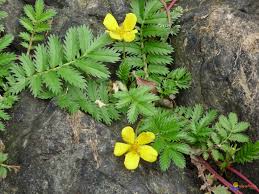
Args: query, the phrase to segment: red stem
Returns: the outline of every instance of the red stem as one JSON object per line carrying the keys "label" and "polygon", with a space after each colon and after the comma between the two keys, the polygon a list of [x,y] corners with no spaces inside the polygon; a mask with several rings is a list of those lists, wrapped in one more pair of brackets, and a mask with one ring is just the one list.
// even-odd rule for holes
{"label": "red stem", "polygon": [[177,0],[172,0],[168,6],[167,5],[167,10],[170,10],[175,4]]}
{"label": "red stem", "polygon": [[230,166],[226,168],[238,176],[250,185],[251,187],[252,188],[258,192],[259,194],[259,190],[257,186],[247,178],[247,177],[237,170]]}
{"label": "red stem", "polygon": [[234,186],[226,180],[221,176],[211,167],[209,163],[208,163],[204,160],[201,158],[195,157],[196,160],[203,165],[204,165],[205,168],[212,174],[213,174],[216,179],[223,184],[235,194],[244,194],[241,191],[235,190],[232,188]]}

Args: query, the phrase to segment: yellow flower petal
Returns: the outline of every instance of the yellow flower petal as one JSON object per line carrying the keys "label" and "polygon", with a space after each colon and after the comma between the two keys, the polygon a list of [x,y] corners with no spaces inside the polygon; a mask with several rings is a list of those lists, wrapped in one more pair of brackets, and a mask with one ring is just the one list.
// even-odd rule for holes
{"label": "yellow flower petal", "polygon": [[155,137],[155,134],[151,132],[142,132],[136,139],[137,143],[140,145],[148,144],[154,141]]}
{"label": "yellow flower petal", "polygon": [[108,31],[111,38],[117,40],[122,40],[122,38],[120,34],[115,32],[109,31]]}
{"label": "yellow flower petal", "polygon": [[122,25],[123,26],[123,30],[126,31],[131,31],[135,28],[137,20],[137,19],[136,15],[132,13],[128,13],[128,15],[127,13],[124,21]]}
{"label": "yellow flower petal", "polygon": [[124,163],[125,167],[129,170],[133,170],[137,168],[139,163],[140,157],[137,153],[132,151],[133,152],[130,152],[126,154]]}
{"label": "yellow flower petal", "polygon": [[123,38],[125,42],[131,42],[135,39],[136,35],[135,35],[137,32],[137,30],[132,30],[134,31],[126,32],[123,34]]}
{"label": "yellow flower petal", "polygon": [[122,129],[122,133],[121,134],[124,141],[130,144],[134,144],[135,138],[135,133],[133,128],[129,126],[126,127]]}
{"label": "yellow flower petal", "polygon": [[123,143],[118,142],[115,144],[114,151],[114,155],[116,156],[120,156],[124,154],[130,149],[131,145]]}
{"label": "yellow flower petal", "polygon": [[112,31],[116,31],[119,27],[119,26],[116,20],[113,16],[113,15],[109,13],[110,14],[107,14],[103,22],[104,26],[109,30]]}
{"label": "yellow flower petal", "polygon": [[155,162],[157,159],[158,153],[153,147],[146,145],[142,145],[144,146],[140,146],[139,150],[140,156],[142,159],[148,162]]}

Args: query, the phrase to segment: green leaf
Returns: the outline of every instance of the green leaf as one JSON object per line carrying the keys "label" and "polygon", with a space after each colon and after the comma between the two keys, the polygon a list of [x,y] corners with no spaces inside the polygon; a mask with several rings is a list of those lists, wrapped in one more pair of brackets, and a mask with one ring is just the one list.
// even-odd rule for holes
{"label": "green leaf", "polygon": [[80,37],[79,45],[82,52],[83,53],[85,53],[89,47],[92,39],[93,39],[93,35],[90,29],[84,25],[81,26],[77,28],[78,33],[78,37]]}
{"label": "green leaf", "polygon": [[56,73],[57,72],[51,71],[43,75],[43,80],[47,87],[55,94],[56,94],[60,93],[62,88],[61,87],[61,82]]}
{"label": "green leaf", "polygon": [[0,152],[0,164],[1,164],[7,160],[8,158],[8,154],[3,154],[5,153]]}
{"label": "green leaf", "polygon": [[0,52],[4,49],[8,47],[12,42],[14,38],[12,35],[6,34],[8,35],[3,36],[0,40]]}
{"label": "green leaf", "polygon": [[50,20],[56,15],[56,11],[52,9],[49,9],[45,11],[45,12],[41,14],[41,17],[37,20],[40,22],[45,22]]}
{"label": "green leaf", "polygon": [[250,124],[246,122],[240,122],[233,127],[234,129],[231,131],[234,133],[244,132],[245,131],[249,128]]}
{"label": "green leaf", "polygon": [[240,133],[235,133],[237,134],[232,134],[229,139],[231,141],[244,143],[249,141],[249,137],[245,135]]}
{"label": "green leaf", "polygon": [[66,34],[64,44],[65,44],[64,47],[66,59],[67,61],[71,61],[75,59],[78,54],[79,50],[79,46],[78,33],[77,34],[78,30],[75,28],[70,28]]}
{"label": "green leaf", "polygon": [[87,60],[80,60],[75,62],[76,67],[77,67],[86,73],[95,77],[106,79],[109,78],[110,74],[106,66],[101,63],[93,61]]}
{"label": "green leaf", "polygon": [[63,51],[61,43],[58,37],[54,36],[50,36],[48,40],[49,59],[50,67],[53,68],[62,64],[62,62],[63,54],[62,56]]}
{"label": "green leaf", "polygon": [[19,59],[24,70],[25,70],[26,76],[30,77],[31,76],[35,73],[35,69],[33,61],[32,61],[28,55],[23,54],[19,57],[21,58]]}
{"label": "green leaf", "polygon": [[127,116],[128,120],[131,124],[135,123],[138,117],[139,112],[138,109],[137,105],[135,104],[131,104],[128,111]]}
{"label": "green leaf", "polygon": [[42,81],[40,77],[39,76],[35,76],[31,79],[30,84],[30,86],[33,96],[36,97],[40,95],[42,88],[41,89],[42,85]]}
{"label": "green leaf", "polygon": [[44,1],[42,0],[36,0],[35,5],[35,11],[37,19],[39,19],[44,10]]}
{"label": "green leaf", "polygon": [[117,75],[120,80],[124,83],[127,84],[129,79],[129,76],[131,68],[127,63],[122,63],[119,67],[118,72],[117,70]]}
{"label": "green leaf", "polygon": [[36,22],[35,14],[34,7],[33,9],[32,5],[25,5],[23,9],[24,9],[24,12],[28,18],[34,22]]}
{"label": "green leaf", "polygon": [[220,152],[218,150],[214,149],[212,149],[211,153],[214,160],[217,161],[220,159]]}
{"label": "green leaf", "polygon": [[60,68],[57,72],[59,76],[60,74],[60,78],[61,77],[66,81],[72,85],[76,87],[78,87],[82,89],[86,88],[86,82],[83,76],[78,71],[71,67],[67,66],[68,67],[64,67]]}
{"label": "green leaf", "polygon": [[33,32],[34,28],[33,23],[28,19],[24,17],[23,16],[20,20],[21,25],[28,31],[31,32]]}
{"label": "green leaf", "polygon": [[0,167],[0,178],[6,178],[8,172],[7,169],[1,166]]}
{"label": "green leaf", "polygon": [[170,152],[171,158],[175,165],[180,168],[185,168],[186,164],[186,162],[183,154],[182,153],[171,150]]}
{"label": "green leaf", "polygon": [[166,149],[168,150],[163,151],[160,155],[159,161],[160,167],[162,171],[166,171],[170,166],[171,162],[171,159],[170,150]]}
{"label": "green leaf", "polygon": [[219,118],[219,122],[226,130],[231,131],[232,127],[230,122],[228,121],[227,117],[226,117],[222,115],[220,115]]}
{"label": "green leaf", "polygon": [[35,63],[36,71],[38,72],[42,72],[47,69],[48,63],[48,55],[47,50],[44,45],[40,45],[35,48]]}
{"label": "green leaf", "polygon": [[173,50],[172,46],[167,43],[163,42],[153,41],[149,41],[145,43],[145,46],[144,51],[149,54],[165,55],[170,54],[174,51]]}
{"label": "green leaf", "polygon": [[235,158],[235,162],[243,164],[247,162],[251,162],[255,160],[259,159],[259,141],[257,141],[254,143],[250,142],[243,145],[242,146],[238,152],[236,153]]}
{"label": "green leaf", "polygon": [[115,50],[107,48],[102,48],[104,49],[100,49],[90,52],[90,54],[89,52],[87,56],[95,61],[102,62],[107,62],[114,63],[118,61],[119,59],[119,55]]}
{"label": "green leaf", "polygon": [[213,187],[212,193],[213,191],[213,194],[231,194],[231,192],[229,192],[228,188],[221,185],[217,185],[219,186]]}

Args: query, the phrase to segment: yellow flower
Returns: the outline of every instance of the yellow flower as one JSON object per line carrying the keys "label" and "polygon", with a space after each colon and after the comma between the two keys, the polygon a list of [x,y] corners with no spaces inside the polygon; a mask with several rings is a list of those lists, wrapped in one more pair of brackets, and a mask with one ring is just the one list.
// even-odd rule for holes
{"label": "yellow flower", "polygon": [[158,152],[152,147],[148,145],[144,145],[151,143],[155,138],[155,137],[154,133],[150,132],[142,132],[137,138],[134,131],[132,127],[126,126],[128,127],[123,128],[121,133],[122,137],[122,138],[126,143],[117,142],[115,145],[114,151],[114,155],[117,156],[121,156],[126,153],[124,164],[127,169],[132,170],[136,169],[138,166],[140,158],[148,162],[154,162],[157,160]]}
{"label": "yellow flower", "polygon": [[124,22],[119,26],[116,20],[111,13],[107,14],[103,22],[104,25],[108,30],[105,31],[109,33],[109,34],[112,39],[120,40],[124,40],[126,42],[130,42],[134,40],[135,39],[135,35],[137,32],[137,30],[133,28],[135,28],[137,20],[137,18],[135,14],[131,13],[126,14],[126,16]]}
{"label": "yellow flower", "polygon": [[238,188],[239,186],[238,182],[234,182],[233,185],[235,188]]}

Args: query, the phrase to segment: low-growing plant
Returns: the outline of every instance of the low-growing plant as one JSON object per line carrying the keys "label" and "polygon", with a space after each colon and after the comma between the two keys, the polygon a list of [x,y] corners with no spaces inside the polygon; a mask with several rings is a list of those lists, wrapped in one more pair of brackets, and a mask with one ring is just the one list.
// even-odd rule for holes
{"label": "low-growing plant", "polygon": [[[17,55],[3,51],[12,43],[13,35],[5,35],[0,38],[0,130],[4,130],[4,121],[11,117],[5,112],[17,101],[17,95],[24,90],[29,90],[35,98],[46,99],[53,99],[59,107],[73,114],[80,110],[91,115],[95,119],[109,125],[115,120],[126,116],[129,123],[136,126],[136,130],[128,126],[122,130],[122,138],[125,143],[119,142],[115,144],[114,153],[117,157],[125,154],[125,167],[130,170],[134,170],[138,167],[140,158],[149,162],[155,162],[159,157],[159,164],[162,171],[167,171],[172,164],[182,169],[187,166],[186,158],[190,157],[192,162],[198,169],[198,175],[205,182],[200,188],[214,194],[234,192],[232,193],[241,193],[237,184],[232,184],[225,180],[212,166],[217,167],[221,172],[230,171],[237,175],[249,184],[245,186],[258,191],[257,186],[232,166],[236,163],[241,164],[255,160],[259,158],[259,146],[258,141],[253,143],[246,134],[249,124],[238,120],[236,113],[229,113],[226,117],[215,110],[205,110],[200,104],[193,107],[183,107],[177,106],[174,100],[179,92],[190,87],[191,83],[191,75],[186,68],[172,68],[173,60],[172,54],[174,49],[168,40],[178,34],[180,27],[178,21],[183,11],[182,7],[174,6],[176,1],[160,0],[131,0],[131,13],[126,14],[125,19],[120,26],[111,13],[107,14],[103,22],[107,32],[95,37],[90,28],[85,25],[69,28],[63,40],[54,35],[50,35],[51,22],[56,13],[53,9],[45,9],[43,0],[36,0],[35,6],[28,5],[24,7],[24,15],[20,20],[21,25],[25,28],[26,32],[21,32],[22,46],[26,48],[26,53]],[[5,178],[9,169],[18,170],[17,166],[7,165],[7,154],[0,148],[0,177]],[[107,63],[118,63],[116,76],[111,79],[111,73],[107,67]],[[7,15],[3,12],[0,12],[0,19]],[[0,30],[4,29],[2,24]]]}

